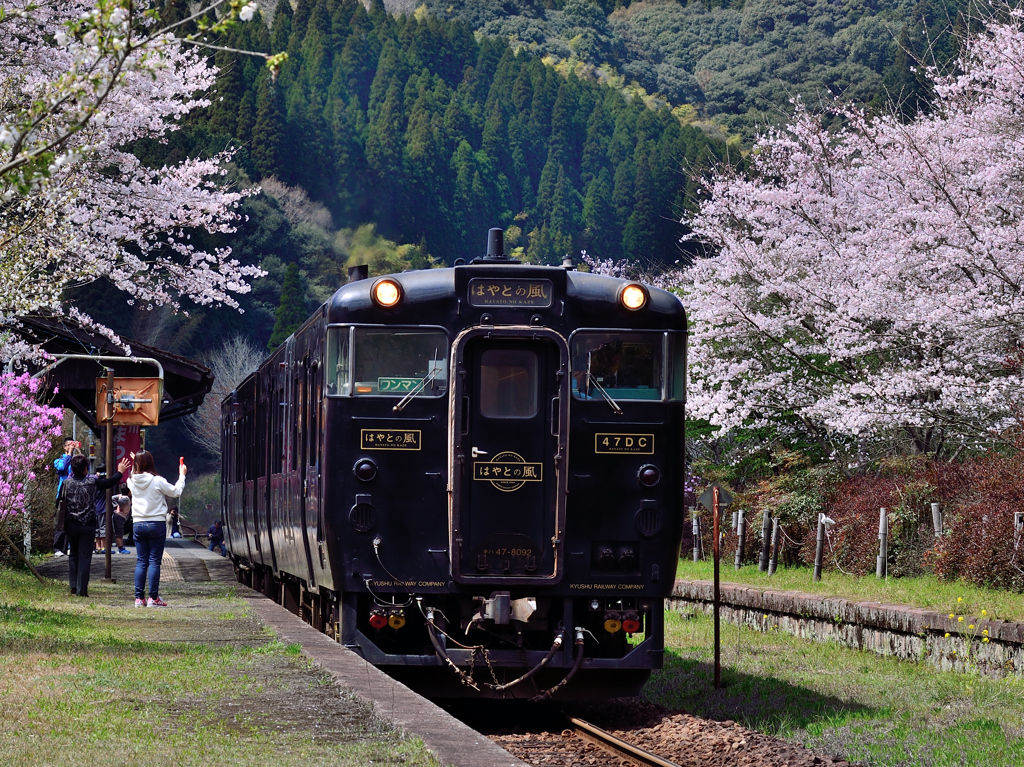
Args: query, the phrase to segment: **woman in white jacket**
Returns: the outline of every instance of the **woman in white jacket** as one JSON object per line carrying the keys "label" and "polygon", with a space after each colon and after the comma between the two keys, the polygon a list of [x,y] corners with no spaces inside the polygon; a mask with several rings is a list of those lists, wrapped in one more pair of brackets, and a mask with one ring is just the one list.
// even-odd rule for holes
{"label": "woman in white jacket", "polygon": [[[137,549],[137,560],[135,574],[135,606],[168,606],[159,596],[160,569],[166,538],[168,508],[166,498],[179,498],[185,485],[186,466],[182,460],[179,466],[179,478],[173,485],[156,473],[155,462],[150,452],[141,451],[133,456],[133,471],[127,482],[132,498],[133,534]],[[149,599],[145,599],[145,588],[148,573],[149,583]]]}

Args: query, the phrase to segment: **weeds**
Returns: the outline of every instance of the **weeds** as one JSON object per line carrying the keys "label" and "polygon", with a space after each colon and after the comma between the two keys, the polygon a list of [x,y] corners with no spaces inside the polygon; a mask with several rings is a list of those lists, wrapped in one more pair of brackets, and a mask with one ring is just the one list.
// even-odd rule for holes
{"label": "weeds", "polygon": [[[722,720],[732,719],[761,732],[794,740],[823,753],[834,753],[869,766],[932,767],[981,764],[1005,767],[1024,763],[1024,678],[991,679],[974,674],[944,673],[925,666],[849,649],[832,642],[815,643],[774,631],[767,633],[723,623],[723,647],[743,646],[743,653],[724,655],[723,690],[713,689],[712,619],[701,615],[685,618],[669,612],[666,618],[667,659],[664,670],[656,672],[644,690],[644,697],[654,702]],[[980,625],[965,615],[965,625]]]}

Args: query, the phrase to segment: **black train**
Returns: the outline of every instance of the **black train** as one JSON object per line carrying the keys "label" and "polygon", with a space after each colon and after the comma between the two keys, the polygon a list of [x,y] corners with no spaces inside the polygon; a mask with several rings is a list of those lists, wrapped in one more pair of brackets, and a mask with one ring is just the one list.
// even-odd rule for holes
{"label": "black train", "polygon": [[663,600],[672,589],[683,520],[683,447],[686,321],[682,303],[672,294],[631,282],[562,268],[523,265],[502,255],[502,230],[492,229],[486,255],[465,265],[351,282],[342,288],[223,403],[223,498],[228,546],[240,580],[261,590],[388,673],[431,697],[550,697],[558,699],[634,694],[663,659]]}

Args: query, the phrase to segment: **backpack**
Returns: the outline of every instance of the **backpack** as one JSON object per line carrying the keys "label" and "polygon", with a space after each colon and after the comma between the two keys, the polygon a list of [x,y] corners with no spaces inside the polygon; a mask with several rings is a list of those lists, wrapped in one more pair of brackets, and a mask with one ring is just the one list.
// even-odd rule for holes
{"label": "backpack", "polygon": [[80,524],[87,525],[94,525],[96,518],[95,500],[96,496],[96,477],[77,478],[72,476],[64,480],[63,487],[66,518],[69,518]]}

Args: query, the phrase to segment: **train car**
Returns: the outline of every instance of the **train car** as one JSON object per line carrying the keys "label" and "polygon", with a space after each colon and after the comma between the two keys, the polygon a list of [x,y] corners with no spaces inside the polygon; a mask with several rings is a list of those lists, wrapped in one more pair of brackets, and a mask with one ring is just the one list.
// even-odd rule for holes
{"label": "train car", "polygon": [[341,288],[222,403],[223,503],[227,543],[239,580],[262,591],[389,674],[430,697],[564,699],[635,694],[663,658],[663,600],[671,592],[682,534],[686,317],[676,295],[638,283],[559,267],[525,265],[503,254],[501,229],[489,231],[487,255],[454,266],[352,281]]}

